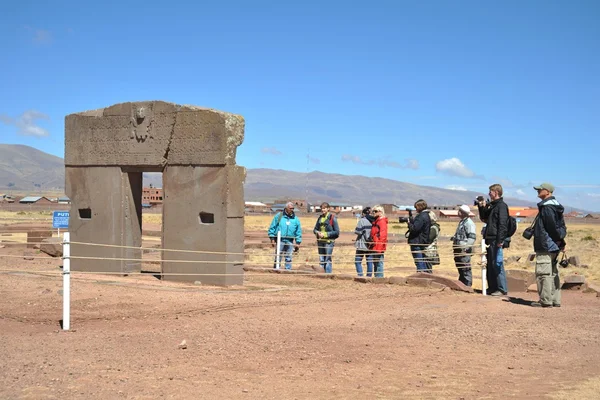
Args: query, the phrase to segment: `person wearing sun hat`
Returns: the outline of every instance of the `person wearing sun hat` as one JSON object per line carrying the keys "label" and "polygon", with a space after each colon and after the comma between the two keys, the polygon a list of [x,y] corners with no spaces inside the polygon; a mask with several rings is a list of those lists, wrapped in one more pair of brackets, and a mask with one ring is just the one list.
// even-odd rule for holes
{"label": "person wearing sun hat", "polygon": [[472,246],[474,245],[476,238],[476,229],[475,224],[470,217],[470,207],[467,205],[461,205],[458,210],[458,215],[461,219],[457,227],[454,235],[451,239],[453,243],[454,260],[459,274],[459,280],[467,286],[472,286],[471,254],[473,250]]}
{"label": "person wearing sun hat", "polygon": [[535,272],[539,297],[539,301],[530,304],[535,307],[561,307],[560,280],[557,265],[559,252],[565,249],[566,244],[565,240],[567,230],[564,219],[564,208],[556,199],[553,194],[555,189],[551,183],[543,183],[533,188],[537,191],[537,196],[542,200],[538,204],[538,213],[534,225],[533,243],[536,256]]}

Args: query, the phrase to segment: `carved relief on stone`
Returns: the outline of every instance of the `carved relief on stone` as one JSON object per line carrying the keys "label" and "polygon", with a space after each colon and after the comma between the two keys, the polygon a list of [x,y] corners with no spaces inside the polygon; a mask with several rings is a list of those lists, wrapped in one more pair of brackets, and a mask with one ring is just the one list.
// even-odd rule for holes
{"label": "carved relief on stone", "polygon": [[146,141],[148,137],[153,138],[152,125],[152,117],[147,115],[148,113],[145,107],[140,107],[131,110],[133,114],[130,120],[130,139],[135,139],[138,143],[142,143]]}

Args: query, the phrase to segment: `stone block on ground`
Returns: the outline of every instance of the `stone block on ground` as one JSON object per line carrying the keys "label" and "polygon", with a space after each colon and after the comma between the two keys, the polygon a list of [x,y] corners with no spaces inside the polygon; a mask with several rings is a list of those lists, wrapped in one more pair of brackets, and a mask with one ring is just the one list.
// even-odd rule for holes
{"label": "stone block on ground", "polygon": [[414,277],[409,277],[407,278],[406,279],[406,284],[410,286],[429,287],[431,287],[433,280],[428,278]]}
{"label": "stone block on ground", "polygon": [[373,278],[369,277],[355,277],[354,280],[355,282],[364,283],[370,283],[372,282]]}
{"label": "stone block on ground", "polygon": [[442,276],[433,274],[424,273],[420,272],[409,276],[409,278],[413,277],[414,278],[419,278],[430,279],[448,287],[453,290],[466,292],[468,293],[472,293],[474,292],[473,288],[465,285],[461,282],[457,280]]}
{"label": "stone block on ground", "polygon": [[41,251],[53,257],[63,257],[63,249],[62,242],[61,238],[57,238],[51,237],[53,238],[47,238],[43,239],[40,245],[40,251]]}
{"label": "stone block on ground", "polygon": [[374,277],[373,279],[373,283],[378,284],[388,284],[389,282],[389,278],[383,277]]}
{"label": "stone block on ground", "polygon": [[526,280],[509,276],[506,277],[508,292],[526,292],[529,286]]}
{"label": "stone block on ground", "polygon": [[[518,269],[508,269],[507,271],[506,269],[506,274],[507,278],[510,277],[523,280],[526,282],[526,286],[528,286],[534,283],[536,283],[536,279],[535,274],[533,271],[529,271]],[[509,290],[510,292],[510,287]]]}
{"label": "stone block on ground", "polygon": [[24,251],[23,258],[25,260],[34,260],[35,254],[33,252],[27,251],[25,253]]}
{"label": "stone block on ground", "polygon": [[335,275],[335,279],[340,280],[354,280],[355,277],[353,275],[347,274],[338,274],[340,275]]}
{"label": "stone block on ground", "polygon": [[581,266],[581,265],[580,261],[579,256],[571,256],[567,258],[569,265],[576,266]]}
{"label": "stone block on ground", "polygon": [[527,289],[527,292],[533,292],[537,293],[538,292],[537,283],[536,283],[529,285]]}
{"label": "stone block on ground", "polygon": [[572,274],[564,277],[562,279],[564,283],[575,284],[581,284],[585,283],[585,276],[583,275],[576,274]]}
{"label": "stone block on ground", "polygon": [[389,278],[389,283],[391,284],[402,285],[406,285],[406,279],[405,277],[397,276],[393,276]]}
{"label": "stone block on ground", "polygon": [[566,276],[562,279],[563,283],[560,289],[567,290],[581,290],[585,291],[588,287],[585,281],[585,275],[572,274]]}
{"label": "stone block on ground", "polygon": [[320,273],[315,273],[314,276],[321,279],[334,279],[335,277],[336,276],[332,274]]}
{"label": "stone block on ground", "polygon": [[585,293],[596,293],[597,295],[600,294],[600,285],[590,282],[588,284],[587,282],[587,286],[584,290]]}
{"label": "stone block on ground", "polygon": [[507,257],[506,262],[507,264],[514,263],[518,263],[522,257],[514,255],[513,256]]}

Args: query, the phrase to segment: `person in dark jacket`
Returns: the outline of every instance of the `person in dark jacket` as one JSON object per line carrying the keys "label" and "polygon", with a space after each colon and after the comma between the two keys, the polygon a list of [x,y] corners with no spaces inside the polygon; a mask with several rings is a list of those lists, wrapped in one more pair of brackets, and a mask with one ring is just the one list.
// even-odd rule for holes
{"label": "person in dark jacket", "polygon": [[372,245],[366,240],[371,236],[371,229],[374,219],[371,215],[371,207],[365,207],[355,229],[356,238],[355,245],[356,249],[355,256],[355,265],[358,277],[362,277],[363,275],[362,259],[365,258],[367,266],[367,277],[371,277],[373,273],[372,251],[368,248]]}
{"label": "person in dark jacket", "polygon": [[506,295],[508,291],[504,266],[503,253],[503,249],[508,236],[508,229],[509,209],[502,197],[503,193],[503,187],[499,184],[494,184],[489,187],[489,196],[491,201],[489,204],[484,200],[478,201],[478,206],[480,218],[486,225],[484,238],[487,246],[487,251],[486,255],[487,263],[487,274],[488,290],[492,296],[497,296]]}
{"label": "person in dark jacket", "polygon": [[335,239],[339,237],[339,227],[336,216],[329,212],[330,208],[330,204],[325,202],[321,204],[321,210],[322,214],[318,217],[313,232],[317,238],[318,252],[320,260],[320,265],[326,273],[332,273],[332,255],[335,242]]}
{"label": "person in dark jacket", "polygon": [[559,252],[565,249],[565,239],[567,231],[564,219],[564,207],[553,197],[554,187],[551,183],[543,183],[533,188],[538,192],[538,196],[542,201],[538,203],[538,214],[534,226],[534,250],[536,254],[536,276],[539,298],[539,302],[532,302],[533,307],[561,307],[560,280],[557,265]]}
{"label": "person in dark jacket", "polygon": [[414,219],[410,218],[408,224],[409,229],[407,238],[416,267],[417,272],[421,272],[432,273],[432,264],[426,256],[424,252],[429,244],[429,236],[431,224],[427,202],[422,199],[420,199],[415,202],[414,206],[418,214]]}

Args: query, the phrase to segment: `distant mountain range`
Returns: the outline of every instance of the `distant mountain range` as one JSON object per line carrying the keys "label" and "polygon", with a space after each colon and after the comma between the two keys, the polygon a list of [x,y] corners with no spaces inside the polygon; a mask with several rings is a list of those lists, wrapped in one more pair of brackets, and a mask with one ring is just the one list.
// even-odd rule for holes
{"label": "distant mountain range", "polygon": [[[418,198],[423,198],[431,205],[443,205],[472,204],[474,198],[482,193],[467,191],[460,191],[419,185],[387,179],[326,173],[315,171],[307,173],[268,169],[248,169],[245,185],[245,200],[270,202],[275,200],[290,199],[307,199],[309,203],[317,204],[323,201],[353,205],[359,204],[363,205],[381,203],[390,203],[400,205],[412,205]],[[0,190],[13,190],[34,192],[64,190],[64,160],[31,147],[23,145],[0,144]],[[155,173],[144,173],[144,183],[147,187],[151,182],[155,187],[162,187],[162,175]],[[534,202],[506,198],[510,206],[535,206]]]}

